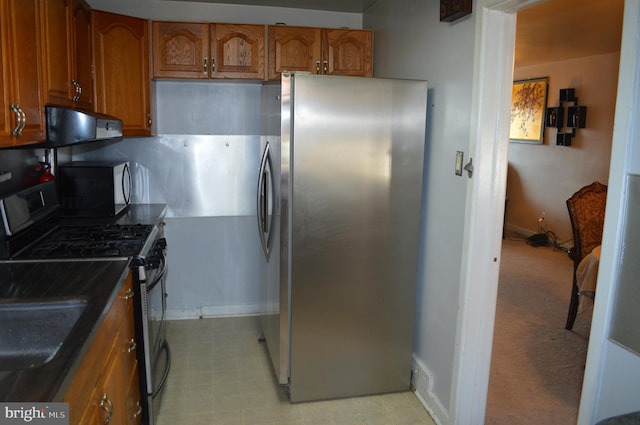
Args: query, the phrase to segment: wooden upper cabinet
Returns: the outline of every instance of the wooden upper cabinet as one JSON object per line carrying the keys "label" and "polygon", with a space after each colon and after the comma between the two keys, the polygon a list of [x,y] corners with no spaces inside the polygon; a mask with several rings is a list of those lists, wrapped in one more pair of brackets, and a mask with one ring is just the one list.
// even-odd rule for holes
{"label": "wooden upper cabinet", "polygon": [[4,1],[0,3],[0,83],[4,89],[0,93],[0,147],[10,145],[14,142],[10,136],[12,126],[11,113],[9,106],[11,101],[9,91],[10,85],[8,80],[9,76],[8,72],[9,60],[7,49],[5,46],[8,40],[7,25],[8,27],[8,18],[7,5]]}
{"label": "wooden upper cabinet", "polygon": [[324,40],[323,47],[323,67],[325,74],[334,75],[343,75],[373,77],[373,35],[371,31],[365,30],[328,29],[323,31]]}
{"label": "wooden upper cabinet", "polygon": [[265,27],[260,25],[219,24],[211,24],[211,78],[231,78],[264,79],[265,75]]}
{"label": "wooden upper cabinet", "polygon": [[200,23],[165,22],[153,21],[152,28],[153,78],[198,78],[205,79],[209,78],[209,41],[209,24]]}
{"label": "wooden upper cabinet", "polygon": [[94,97],[92,68],[91,25],[91,10],[88,4],[83,0],[40,0],[40,10],[42,22],[42,37],[44,73],[44,83],[45,103],[82,108],[90,110],[94,110]]}
{"label": "wooden upper cabinet", "polygon": [[5,146],[41,142],[45,139],[44,97],[41,89],[43,85],[42,65],[40,60],[41,44],[40,21],[38,0],[3,0],[0,4],[0,24],[3,90],[0,103],[0,145]]}
{"label": "wooden upper cabinet", "polygon": [[220,78],[243,79],[264,79],[265,71],[265,27],[261,25],[218,24],[153,21],[152,24],[153,78],[180,78],[199,79]]}
{"label": "wooden upper cabinet", "polygon": [[42,46],[45,83],[44,87],[45,95],[45,103],[73,106],[73,93],[72,82],[74,75],[73,53],[71,47],[73,45],[72,0],[40,0],[40,7],[42,22]]}
{"label": "wooden upper cabinet", "polygon": [[283,71],[305,71],[318,74],[360,76],[372,77],[373,73],[372,59],[373,45],[373,34],[370,30],[325,29],[302,27],[276,26],[269,26],[269,79],[278,79]]}
{"label": "wooden upper cabinet", "polygon": [[74,30],[73,45],[73,54],[75,62],[75,79],[80,89],[79,93],[73,92],[77,95],[75,103],[77,107],[91,111],[95,111],[95,99],[93,61],[92,24],[91,9],[85,0],[73,0],[73,26]]}
{"label": "wooden upper cabinet", "polygon": [[268,30],[269,46],[269,79],[279,79],[282,72],[287,71],[301,71],[319,73],[321,62],[322,49],[321,38],[321,29],[317,28],[281,26],[270,26]]}
{"label": "wooden upper cabinet", "polygon": [[151,134],[150,90],[148,42],[148,21],[140,18],[93,10],[92,14],[96,89],[96,111],[120,118],[123,122],[123,136],[145,136]]}

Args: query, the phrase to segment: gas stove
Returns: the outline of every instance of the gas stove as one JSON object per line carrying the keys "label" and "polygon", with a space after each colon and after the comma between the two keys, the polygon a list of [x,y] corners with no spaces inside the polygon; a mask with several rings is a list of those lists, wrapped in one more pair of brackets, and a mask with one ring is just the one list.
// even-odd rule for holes
{"label": "gas stove", "polygon": [[152,235],[155,226],[144,224],[95,224],[100,221],[64,221],[57,216],[59,206],[53,184],[46,183],[28,189],[0,200],[0,211],[2,218],[2,242],[0,246],[0,261],[31,261],[126,258],[143,254],[145,250],[145,243],[157,235]]}
{"label": "gas stove", "polygon": [[16,255],[15,259],[53,259],[72,258],[76,259],[95,258],[131,257],[141,253],[144,244],[153,229],[153,225],[145,225],[141,224],[127,225],[107,224],[109,225],[61,225]]}

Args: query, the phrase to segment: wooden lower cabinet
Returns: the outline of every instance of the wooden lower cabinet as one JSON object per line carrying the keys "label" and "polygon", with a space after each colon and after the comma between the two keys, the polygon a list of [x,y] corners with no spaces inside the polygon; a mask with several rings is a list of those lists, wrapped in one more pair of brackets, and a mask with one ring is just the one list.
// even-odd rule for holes
{"label": "wooden lower cabinet", "polygon": [[73,380],[63,400],[69,403],[70,425],[94,425],[115,424],[140,425],[140,402],[139,383],[133,322],[133,296],[131,276],[129,276],[109,311]]}

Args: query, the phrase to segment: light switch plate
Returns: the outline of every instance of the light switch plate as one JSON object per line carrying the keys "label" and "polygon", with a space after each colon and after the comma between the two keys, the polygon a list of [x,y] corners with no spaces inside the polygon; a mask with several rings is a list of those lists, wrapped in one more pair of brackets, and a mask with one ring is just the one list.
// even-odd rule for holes
{"label": "light switch plate", "polygon": [[456,175],[460,176],[462,175],[463,167],[463,152],[461,151],[457,151],[456,154],[455,173]]}

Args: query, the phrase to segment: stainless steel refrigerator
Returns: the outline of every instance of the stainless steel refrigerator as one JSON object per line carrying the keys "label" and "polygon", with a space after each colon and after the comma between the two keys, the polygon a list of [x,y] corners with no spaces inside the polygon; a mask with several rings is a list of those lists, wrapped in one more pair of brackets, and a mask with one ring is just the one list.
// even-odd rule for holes
{"label": "stainless steel refrigerator", "polygon": [[279,383],[288,386],[291,402],[345,397],[408,390],[410,383],[416,284],[417,278],[426,119],[427,83],[423,81],[331,76],[294,73],[283,75],[281,82],[263,86],[263,151],[257,187],[258,228],[263,249],[261,292],[261,326]]}

